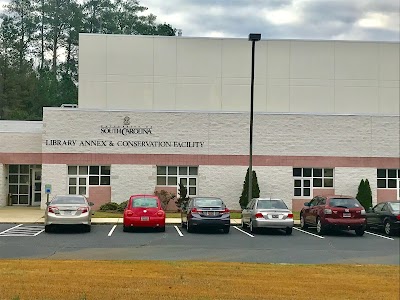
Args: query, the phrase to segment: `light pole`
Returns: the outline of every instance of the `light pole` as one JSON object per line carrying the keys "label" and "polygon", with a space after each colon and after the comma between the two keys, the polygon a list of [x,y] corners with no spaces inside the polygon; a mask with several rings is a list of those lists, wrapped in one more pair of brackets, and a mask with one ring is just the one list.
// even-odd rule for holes
{"label": "light pole", "polygon": [[249,186],[248,199],[248,203],[251,201],[252,197],[252,168],[253,162],[252,164],[253,137],[253,117],[254,113],[253,109],[254,105],[254,79],[255,57],[255,43],[261,39],[261,34],[254,33],[250,33],[249,36],[248,40],[252,42],[252,46],[251,69],[251,84],[250,107],[250,129],[249,152]]}

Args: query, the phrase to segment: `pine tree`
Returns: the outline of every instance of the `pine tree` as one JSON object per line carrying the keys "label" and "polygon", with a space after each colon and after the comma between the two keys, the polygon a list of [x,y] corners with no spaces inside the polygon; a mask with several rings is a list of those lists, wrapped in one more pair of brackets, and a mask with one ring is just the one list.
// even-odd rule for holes
{"label": "pine tree", "polygon": [[[239,200],[240,205],[242,209],[246,207],[248,203],[249,182],[249,168],[248,168],[246,173],[245,180],[243,186],[242,193]],[[252,186],[252,197],[257,199],[260,195],[260,191],[256,174],[256,173],[253,169]]]}
{"label": "pine tree", "polygon": [[357,199],[364,208],[367,209],[372,206],[372,193],[370,185],[368,179],[362,179],[360,183],[358,188],[358,192],[356,197]]}
{"label": "pine tree", "polygon": [[176,200],[175,203],[179,210],[180,210],[185,206],[186,206],[189,200],[189,198],[187,195],[187,188],[181,183],[179,183],[179,189],[178,194],[179,192],[179,196]]}

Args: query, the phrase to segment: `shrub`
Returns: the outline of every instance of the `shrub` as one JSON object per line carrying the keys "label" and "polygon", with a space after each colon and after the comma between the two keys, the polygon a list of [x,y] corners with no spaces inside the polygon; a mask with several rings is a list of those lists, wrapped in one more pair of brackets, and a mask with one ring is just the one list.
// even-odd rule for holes
{"label": "shrub", "polygon": [[118,209],[119,205],[118,203],[113,202],[109,202],[107,203],[106,203],[102,205],[101,205],[99,210],[102,211],[116,211]]}
{"label": "shrub", "polygon": [[127,201],[125,201],[119,204],[117,209],[119,212],[123,212],[125,209],[128,203],[128,199]]}
{"label": "shrub", "polygon": [[155,191],[154,194],[155,195],[160,199],[163,210],[167,210],[166,209],[169,203],[172,199],[176,198],[176,195],[173,193],[168,192],[164,190],[160,190],[162,191]]}
{"label": "shrub", "polygon": [[370,207],[372,207],[372,193],[368,179],[362,179],[358,187],[358,190],[356,198],[360,203],[366,210]]}
{"label": "shrub", "polygon": [[186,206],[189,200],[189,198],[187,195],[187,190],[185,186],[181,183],[179,183],[179,197],[175,202],[175,203],[178,208],[178,210],[182,210],[183,207]]}
{"label": "shrub", "polygon": [[[248,202],[249,184],[249,168],[248,168],[246,173],[245,180],[243,186],[242,193],[239,200],[240,205],[242,209],[246,207],[247,207]],[[252,198],[256,198],[260,197],[260,191],[256,174],[256,173],[253,169],[252,174],[253,172],[252,183]]]}

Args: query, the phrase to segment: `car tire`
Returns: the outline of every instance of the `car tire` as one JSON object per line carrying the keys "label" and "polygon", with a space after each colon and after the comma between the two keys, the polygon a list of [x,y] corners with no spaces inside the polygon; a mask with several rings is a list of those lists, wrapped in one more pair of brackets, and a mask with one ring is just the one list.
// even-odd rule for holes
{"label": "car tire", "polygon": [[227,227],[223,228],[223,232],[226,234],[228,234],[230,231],[230,226],[225,226]]}
{"label": "car tire", "polygon": [[317,218],[316,224],[317,226],[316,225],[317,234],[320,235],[324,234],[326,230],[325,229],[325,228],[320,219],[321,218]]}
{"label": "car tire", "polygon": [[48,233],[52,232],[52,228],[51,225],[45,225],[45,232]]}
{"label": "car tire", "polygon": [[129,231],[129,227],[127,226],[123,226],[123,232],[128,232]]}
{"label": "car tire", "polygon": [[186,223],[186,229],[188,233],[192,233],[193,232],[193,228],[190,224],[188,220]]}
{"label": "car tire", "polygon": [[300,225],[301,229],[307,229],[308,227],[308,225],[306,223],[303,215],[300,215]]}
{"label": "car tire", "polygon": [[244,230],[245,229],[248,227],[247,224],[244,223],[243,219],[241,219],[241,226]]}
{"label": "car tire", "polygon": [[390,236],[394,233],[393,232],[391,225],[389,221],[385,221],[384,226],[384,231],[386,235]]}
{"label": "car tire", "polygon": [[257,232],[257,227],[255,227],[254,228],[253,223],[251,219],[249,225],[250,232],[254,234],[255,233]]}
{"label": "car tire", "polygon": [[163,227],[159,227],[158,230],[160,232],[165,232],[165,226],[161,226]]}
{"label": "car tire", "polygon": [[357,236],[363,236],[365,231],[364,228],[360,227],[362,228],[359,228],[355,229],[355,232]]}
{"label": "car tire", "polygon": [[291,235],[293,230],[293,228],[291,227],[287,227],[285,231],[286,231],[286,235]]}
{"label": "car tire", "polygon": [[91,232],[91,225],[86,225],[85,228],[85,232]]}

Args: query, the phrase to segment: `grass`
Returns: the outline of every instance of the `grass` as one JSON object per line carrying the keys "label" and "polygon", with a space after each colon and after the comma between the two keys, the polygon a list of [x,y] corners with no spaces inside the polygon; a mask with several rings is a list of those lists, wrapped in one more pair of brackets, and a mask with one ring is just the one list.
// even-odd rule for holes
{"label": "grass", "polygon": [[271,264],[173,261],[90,261],[22,260],[0,260],[0,299],[48,299],[67,300],[92,299],[114,299],[175,299],[208,300],[228,299],[232,300],[247,299],[294,299],[299,300],[324,298],[324,300],[339,299],[378,299],[393,300],[398,299],[400,266],[360,265],[293,265]]}
{"label": "grass", "polygon": [[[91,217],[96,218],[122,218],[123,216],[123,214],[121,213],[107,212],[100,211],[96,211],[94,215]],[[180,213],[176,212],[167,212],[166,215],[167,218],[181,218]],[[239,212],[231,212],[231,219],[240,219],[241,217],[241,213]],[[299,219],[299,212],[293,212],[294,216],[294,219]]]}

